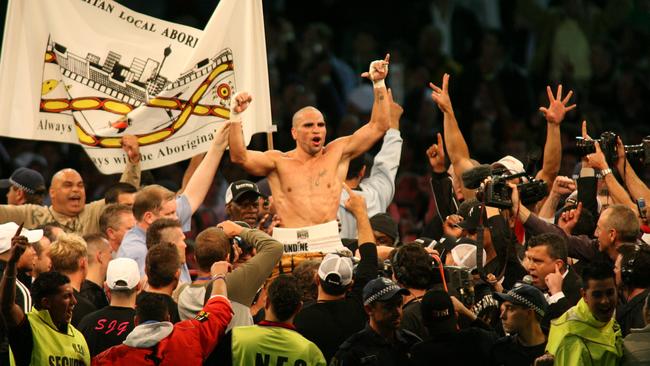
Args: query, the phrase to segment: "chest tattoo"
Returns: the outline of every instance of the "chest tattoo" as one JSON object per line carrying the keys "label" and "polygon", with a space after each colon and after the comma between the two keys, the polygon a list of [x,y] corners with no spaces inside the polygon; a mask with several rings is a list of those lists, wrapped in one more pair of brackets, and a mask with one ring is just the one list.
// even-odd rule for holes
{"label": "chest tattoo", "polygon": [[326,170],[323,170],[319,172],[317,177],[315,181],[315,186],[319,186],[321,177],[322,177],[326,174]]}

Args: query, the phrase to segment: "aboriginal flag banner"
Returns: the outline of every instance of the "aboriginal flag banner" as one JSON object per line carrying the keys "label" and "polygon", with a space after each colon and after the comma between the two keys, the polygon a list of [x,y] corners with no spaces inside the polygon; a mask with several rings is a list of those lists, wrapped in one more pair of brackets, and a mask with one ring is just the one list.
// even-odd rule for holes
{"label": "aboriginal flag banner", "polygon": [[256,99],[244,115],[244,133],[247,144],[254,133],[271,132],[271,119],[267,64],[261,0],[221,0],[204,31],[139,14],[111,0],[10,0],[8,7],[0,64],[0,136],[81,144],[100,171],[105,174],[120,173],[123,169],[127,158],[121,147],[121,135],[137,135],[142,156],[141,165],[143,169],[151,169],[187,159],[208,149],[214,133],[229,117],[230,102],[237,91],[249,91]]}

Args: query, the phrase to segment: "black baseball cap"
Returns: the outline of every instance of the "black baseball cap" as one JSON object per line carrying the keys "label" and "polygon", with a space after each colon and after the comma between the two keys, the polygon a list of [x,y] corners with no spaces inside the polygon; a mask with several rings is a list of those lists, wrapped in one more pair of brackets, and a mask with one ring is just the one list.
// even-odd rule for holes
{"label": "black baseball cap", "polygon": [[[469,204],[463,211],[459,206],[458,214],[463,217],[463,221],[459,222],[458,226],[466,230],[471,231],[475,231],[478,227],[483,209],[483,204],[477,200],[472,200]],[[483,225],[487,225],[487,219],[486,214],[483,214]]]}
{"label": "black baseball cap", "polygon": [[0,188],[8,188],[12,185],[25,191],[28,193],[33,194],[39,191],[45,191],[45,182],[43,176],[37,171],[27,168],[22,167],[15,170],[9,178],[0,180]]}
{"label": "black baseball cap", "polygon": [[243,195],[248,193],[252,193],[260,197],[265,197],[260,191],[256,183],[246,180],[240,180],[232,183],[228,186],[225,197],[225,203],[227,204],[234,200],[236,201]]}
{"label": "black baseball cap", "polygon": [[447,331],[455,329],[457,320],[452,300],[450,296],[447,292],[440,290],[430,290],[426,292],[421,301],[421,312],[423,324],[431,330],[438,331]]}
{"label": "black baseball cap", "polygon": [[399,234],[398,229],[398,225],[395,221],[389,214],[385,213],[378,213],[373,216],[369,219],[372,229],[379,232],[383,233],[388,236],[395,240],[398,238]]}

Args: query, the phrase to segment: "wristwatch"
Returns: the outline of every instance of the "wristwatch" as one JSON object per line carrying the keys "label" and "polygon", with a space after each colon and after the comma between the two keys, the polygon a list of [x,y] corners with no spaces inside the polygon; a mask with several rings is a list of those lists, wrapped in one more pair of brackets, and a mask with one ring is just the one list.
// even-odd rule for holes
{"label": "wristwatch", "polygon": [[600,176],[601,178],[605,178],[607,175],[612,173],[612,169],[611,168],[607,168],[607,169],[600,170]]}

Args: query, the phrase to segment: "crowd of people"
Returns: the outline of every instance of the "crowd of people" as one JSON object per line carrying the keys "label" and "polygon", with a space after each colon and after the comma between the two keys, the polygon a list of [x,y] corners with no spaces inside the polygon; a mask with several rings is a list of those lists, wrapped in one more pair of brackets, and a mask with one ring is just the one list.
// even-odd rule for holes
{"label": "crowd of people", "polygon": [[[354,51],[347,61],[336,56],[333,30],[309,18],[299,40],[289,20],[302,6],[289,0],[269,7],[269,14],[286,14],[287,18],[267,16],[270,73],[274,116],[280,122],[275,151],[245,145],[241,129],[255,96],[241,90],[231,98],[230,118],[218,128],[208,151],[181,165],[160,169],[157,176],[141,171],[138,138],[127,134],[121,140],[128,161],[118,182],[97,176],[85,165],[70,165],[34,154],[20,153],[24,165],[4,174],[0,186],[7,189],[7,204],[0,204],[0,364],[33,365],[203,365],[427,365],[433,363],[467,365],[641,365],[650,363],[650,244],[648,171],[650,138],[631,155],[622,142],[635,143],[649,130],[643,122],[647,87],[637,74],[645,56],[629,43],[645,36],[631,16],[648,9],[630,2],[603,1],[595,6],[567,0],[561,7],[539,7],[535,1],[513,1],[514,11],[506,12],[507,0],[483,6],[482,18],[462,1],[414,1],[419,17],[409,24],[397,9],[395,23],[420,35],[415,50],[382,32],[354,31]],[[610,56],[603,35],[614,30],[621,40],[620,51]],[[380,59],[374,37],[388,41],[390,53]],[[509,29],[526,39],[507,39],[512,52],[507,58],[504,31]],[[618,86],[617,103],[609,103],[607,86]],[[514,18],[537,25],[532,29],[507,23]],[[566,138],[579,130],[581,149]],[[537,110],[534,90],[545,96]],[[317,5],[336,8],[338,0]],[[532,146],[541,141],[538,155]]]}

